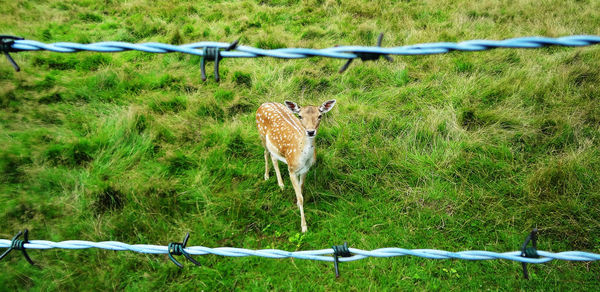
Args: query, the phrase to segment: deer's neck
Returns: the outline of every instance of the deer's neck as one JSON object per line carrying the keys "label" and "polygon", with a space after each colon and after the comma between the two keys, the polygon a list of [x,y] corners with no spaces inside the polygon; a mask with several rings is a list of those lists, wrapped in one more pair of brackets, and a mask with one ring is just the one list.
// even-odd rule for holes
{"label": "deer's neck", "polygon": [[305,147],[307,147],[313,150],[314,153],[315,145],[315,138],[309,138],[308,135],[305,135]]}
{"label": "deer's neck", "polygon": [[303,137],[302,150],[301,148],[302,153],[309,153],[312,155],[314,155],[315,151],[315,138],[309,138],[307,134]]}

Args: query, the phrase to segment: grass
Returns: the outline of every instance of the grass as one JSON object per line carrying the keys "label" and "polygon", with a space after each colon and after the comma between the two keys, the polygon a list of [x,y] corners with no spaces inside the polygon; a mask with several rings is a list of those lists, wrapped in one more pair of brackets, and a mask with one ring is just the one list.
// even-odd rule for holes
{"label": "grass", "polygon": [[[299,250],[319,249],[348,241],[351,247],[366,249],[389,247],[505,251],[517,250],[528,232],[536,225],[540,230],[539,249],[551,251],[581,250],[600,252],[600,108],[598,98],[600,75],[600,49],[595,46],[582,48],[504,49],[475,53],[459,52],[441,55],[395,57],[395,63],[355,61],[344,74],[336,74],[343,61],[315,58],[301,60],[227,59],[221,65],[221,82],[201,81],[198,57],[176,54],[149,54],[140,52],[63,54],[46,52],[12,53],[23,70],[17,74],[5,60],[0,66],[0,238],[11,238],[19,229],[30,228],[32,239],[116,241],[167,245],[191,231],[190,245]],[[379,32],[385,32],[384,46],[475,39],[498,39],[534,35],[555,37],[576,34],[600,34],[600,4],[596,1],[476,1],[294,1],[23,1],[5,2],[0,9],[2,33],[48,42],[86,42],[109,41],[187,43],[204,40],[233,41],[264,48],[295,47],[323,48],[338,45],[373,45]],[[50,250],[29,252],[42,269],[32,269],[16,252],[3,260],[0,286],[6,289],[57,290],[465,290],[598,290],[598,263],[554,262],[529,267],[532,280],[522,280],[519,263],[498,260],[473,262],[413,258],[371,259],[341,264],[341,278],[335,279],[331,263],[253,258],[197,257],[203,266],[179,269],[164,256],[97,250],[74,251]],[[308,174],[304,192],[309,233],[300,236],[299,216],[289,178],[285,178],[286,190],[280,191],[274,178],[263,181],[264,162],[253,114],[262,102],[292,100],[302,104],[318,104],[333,97],[338,100],[336,107],[324,117],[317,140],[317,163]]]}

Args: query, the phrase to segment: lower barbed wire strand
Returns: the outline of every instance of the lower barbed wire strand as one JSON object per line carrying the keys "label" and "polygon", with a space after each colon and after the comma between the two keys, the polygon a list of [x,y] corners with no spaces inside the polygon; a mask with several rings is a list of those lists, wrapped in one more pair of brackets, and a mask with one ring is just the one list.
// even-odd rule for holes
{"label": "lower barbed wire strand", "polygon": [[[532,258],[522,257],[520,251],[499,253],[488,251],[477,250],[454,252],[430,249],[407,249],[392,247],[390,248],[382,248],[369,251],[353,248],[348,249],[353,255],[349,257],[340,257],[338,261],[343,262],[355,261],[369,257],[390,257],[413,256],[431,259],[491,260],[501,259],[534,264],[549,262],[553,260],[576,261],[600,261],[600,254],[577,251],[570,251],[555,253],[544,251],[536,251],[541,258]],[[253,256],[278,259],[291,258],[334,262],[332,255],[334,253],[333,249],[327,249],[291,252],[277,249],[265,249],[257,250],[229,247],[222,247],[212,248],[201,246],[194,246],[183,249],[191,255],[214,255],[230,257],[244,257]],[[24,244],[25,249],[84,249],[95,248],[118,251],[131,251],[149,254],[168,254],[168,246],[141,244],[132,245],[116,241],[93,242],[78,240],[72,240],[57,242],[42,240],[32,240]],[[13,242],[6,239],[0,239],[0,248],[9,248]]]}

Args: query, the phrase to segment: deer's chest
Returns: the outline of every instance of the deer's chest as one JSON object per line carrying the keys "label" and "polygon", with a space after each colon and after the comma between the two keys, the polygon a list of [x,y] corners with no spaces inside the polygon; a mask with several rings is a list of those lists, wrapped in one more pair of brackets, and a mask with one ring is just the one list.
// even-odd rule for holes
{"label": "deer's chest", "polygon": [[299,156],[299,161],[298,168],[296,171],[297,174],[303,174],[309,171],[310,167],[315,163],[315,150],[314,145],[309,144],[304,147],[301,152]]}
{"label": "deer's chest", "polygon": [[279,160],[287,164],[298,174],[302,174],[308,172],[310,168],[315,162],[315,147],[314,143],[307,142],[300,144],[303,146],[293,148],[292,143],[287,143],[283,145],[274,143],[268,134],[266,137],[266,147],[272,156]]}

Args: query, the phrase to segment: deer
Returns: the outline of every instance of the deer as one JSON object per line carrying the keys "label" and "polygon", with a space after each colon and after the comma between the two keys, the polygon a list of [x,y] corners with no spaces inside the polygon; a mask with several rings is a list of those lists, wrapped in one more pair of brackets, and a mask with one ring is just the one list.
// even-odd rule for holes
{"label": "deer", "polygon": [[315,139],[322,115],[330,111],[336,103],[336,99],[323,102],[321,106],[307,106],[301,107],[294,102],[285,100],[285,105],[271,102],[263,103],[256,112],[256,122],[261,141],[264,148],[265,168],[264,180],[269,180],[269,156],[275,170],[279,187],[283,190],[284,186],[278,164],[279,160],[287,165],[291,182],[296,195],[296,201],[301,217],[301,230],[304,234],[307,229],[303,206],[303,199],[302,190],[307,172],[316,160]]}

